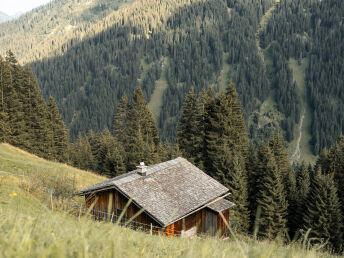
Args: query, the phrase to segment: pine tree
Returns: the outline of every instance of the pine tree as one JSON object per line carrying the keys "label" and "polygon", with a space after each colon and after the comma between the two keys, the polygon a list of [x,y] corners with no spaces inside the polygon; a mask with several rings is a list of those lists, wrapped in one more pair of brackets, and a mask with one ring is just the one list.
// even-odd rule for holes
{"label": "pine tree", "polygon": [[265,237],[269,239],[273,239],[277,237],[282,237],[287,231],[287,214],[288,204],[286,198],[281,174],[278,169],[276,162],[271,150],[268,147],[263,149],[267,152],[259,154],[265,158],[259,161],[260,165],[260,169],[264,169],[264,172],[262,176],[261,180],[259,180],[259,190],[257,198],[257,202],[261,209],[261,216],[259,222],[259,235]]}
{"label": "pine tree", "polygon": [[22,139],[21,138],[25,131],[25,125],[23,107],[23,103],[21,102],[20,95],[17,91],[19,81],[15,78],[21,78],[20,70],[17,65],[17,62],[12,52],[10,52],[10,58],[6,55],[6,60],[3,64],[2,75],[2,98],[3,107],[5,111],[3,116],[7,120],[6,127],[4,122],[4,130],[9,131],[6,141],[12,145],[19,146]]}
{"label": "pine tree", "polygon": [[67,151],[69,143],[68,131],[62,119],[60,114],[56,103],[53,97],[50,97],[47,105],[49,124],[50,122],[50,129],[52,133],[51,143],[50,143],[52,147],[52,156],[59,161],[64,162],[68,160],[68,151]]}
{"label": "pine tree", "polygon": [[245,169],[245,162],[244,157],[233,154],[228,147],[224,147],[223,152],[218,154],[221,158],[217,168],[217,175],[216,179],[228,188],[231,194],[228,198],[236,205],[231,214],[231,216],[233,223],[233,228],[237,231],[241,233],[247,233],[250,225],[250,214],[248,208],[249,205],[248,200],[248,190],[247,177]]}
{"label": "pine tree", "polygon": [[333,247],[335,251],[340,252],[343,244],[343,218],[340,211],[340,203],[338,198],[337,191],[333,178],[333,175],[325,175],[320,172],[316,173],[314,180],[311,185],[310,191],[307,199],[305,212],[303,217],[304,227],[305,230],[312,229],[309,237],[316,238],[319,242],[322,240],[328,240],[331,247]]}
{"label": "pine tree", "polygon": [[201,111],[198,104],[197,96],[195,95],[194,88],[191,88],[188,95],[187,95],[183,105],[182,114],[178,126],[177,142],[181,151],[182,151],[183,156],[191,162],[197,165],[201,162],[201,151],[203,143],[201,124],[200,122],[201,116]]}
{"label": "pine tree", "polygon": [[117,176],[126,172],[123,157],[124,150],[121,147],[121,146],[111,134],[109,130],[105,129],[104,131],[97,136],[97,138],[99,149],[97,150],[97,154],[96,158],[97,162],[97,171],[101,174],[111,177]]}
{"label": "pine tree", "polygon": [[344,216],[344,188],[343,190],[344,182],[344,136],[340,135],[335,144],[330,149],[326,158],[327,171],[326,172],[334,175],[334,179],[338,190],[338,196],[341,203],[342,213],[343,218]]}
{"label": "pine tree", "polygon": [[160,141],[156,124],[152,115],[146,103],[142,90],[138,86],[133,93],[133,98],[129,105],[127,116],[126,129],[125,131],[126,143],[124,147],[127,154],[125,163],[126,163],[127,170],[134,170],[138,164],[143,161],[147,164],[153,164],[159,162],[159,157]]}
{"label": "pine tree", "polygon": [[51,159],[53,158],[52,151],[51,141],[50,140],[53,136],[53,132],[51,131],[49,118],[48,117],[48,113],[47,106],[43,98],[40,90],[33,74],[30,68],[27,66],[23,72],[22,81],[22,91],[21,95],[23,106],[23,110],[25,114],[24,118],[25,124],[25,131],[23,134],[21,141],[21,146],[30,151],[37,154],[42,157]]}
{"label": "pine tree", "polygon": [[300,167],[298,169],[297,177],[296,182],[297,180],[296,197],[296,204],[294,216],[294,232],[297,230],[302,228],[304,211],[307,201],[308,196],[310,189],[310,182],[311,184],[310,178],[309,171],[305,164],[306,163],[302,163]]}
{"label": "pine tree", "polygon": [[73,144],[74,146],[72,154],[73,165],[81,169],[88,170],[95,170],[94,167],[94,157],[88,137],[82,137],[79,133],[77,141]]}
{"label": "pine tree", "polygon": [[128,100],[125,94],[124,94],[120,100],[118,104],[116,112],[114,116],[113,122],[113,126],[114,134],[117,140],[122,143],[125,144],[125,137],[126,124],[128,108]]}
{"label": "pine tree", "polygon": [[248,147],[248,140],[245,128],[245,124],[241,110],[240,104],[237,98],[237,94],[233,84],[231,81],[226,93],[222,93],[214,100],[209,102],[206,108],[207,113],[206,122],[205,139],[206,143],[205,158],[205,166],[206,170],[211,176],[216,177],[215,172],[219,162],[219,158],[218,153],[221,153],[223,146],[227,146],[235,153],[245,158],[247,157]]}
{"label": "pine tree", "polygon": [[8,100],[9,99],[11,99],[11,94],[14,94],[13,90],[11,91],[12,86],[9,74],[10,76],[10,71],[7,65],[0,55],[0,142],[10,142],[11,130],[9,116],[8,111],[9,113]]}

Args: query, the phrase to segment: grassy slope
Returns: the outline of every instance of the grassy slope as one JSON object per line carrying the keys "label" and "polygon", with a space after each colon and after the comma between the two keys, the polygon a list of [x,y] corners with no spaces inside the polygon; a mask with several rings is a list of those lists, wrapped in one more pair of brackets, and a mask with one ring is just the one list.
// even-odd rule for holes
{"label": "grassy slope", "polygon": [[[302,59],[300,66],[296,59],[290,59],[288,64],[290,68],[293,72],[293,78],[296,82],[299,96],[303,102],[302,106],[306,108],[305,119],[304,117],[303,125],[301,130],[302,136],[300,144],[301,156],[300,161],[304,161],[307,163],[315,163],[316,159],[312,152],[310,143],[311,137],[311,115],[310,108],[306,101],[306,95],[305,74],[305,70],[308,66],[308,62],[307,58]],[[294,151],[296,146],[296,142],[300,132],[298,124],[295,128],[295,139],[288,145],[288,151],[291,155]]]}
{"label": "grassy slope", "polygon": [[148,105],[156,121],[158,121],[163,103],[163,95],[165,91],[168,87],[168,84],[166,78],[166,73],[167,63],[168,62],[164,61],[164,66],[165,66],[161,74],[161,78],[155,82],[155,88],[150,101]]}
{"label": "grassy slope", "polygon": [[223,53],[223,67],[220,75],[218,81],[219,88],[219,92],[224,91],[225,91],[229,84],[231,68],[231,66],[227,61],[229,54],[227,53]]}
{"label": "grassy slope", "polygon": [[169,238],[161,236],[150,236],[146,234],[119,227],[109,223],[95,222],[85,217],[75,217],[65,212],[59,211],[53,211],[49,209],[49,202],[43,201],[50,198],[46,193],[42,192],[39,198],[34,194],[21,188],[23,181],[34,178],[51,177],[58,175],[64,175],[75,176],[78,188],[101,181],[102,177],[61,164],[49,162],[5,144],[0,144],[0,204],[0,246],[1,254],[5,257],[137,257],[159,257],[164,256],[173,257],[177,256],[184,257],[309,257],[329,257],[327,255],[301,249],[297,246],[281,247],[279,243],[269,242],[257,242],[246,238],[236,241],[232,239],[220,240],[215,238],[203,239],[193,238],[195,239]]}

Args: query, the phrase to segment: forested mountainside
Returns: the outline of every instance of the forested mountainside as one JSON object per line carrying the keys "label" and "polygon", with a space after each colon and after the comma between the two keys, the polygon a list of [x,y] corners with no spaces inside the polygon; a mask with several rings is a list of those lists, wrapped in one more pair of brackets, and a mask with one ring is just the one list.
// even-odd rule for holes
{"label": "forested mountainside", "polygon": [[46,5],[37,8],[22,16],[18,19],[6,24],[0,24],[0,54],[4,56],[10,45],[12,51],[15,52],[19,62],[26,63],[46,57],[64,53],[69,46],[73,45],[73,42],[81,40],[85,37],[96,34],[113,24],[117,20],[116,11],[119,7],[131,2],[134,0],[55,0]]}
{"label": "forested mountainside", "polygon": [[[285,109],[290,118],[297,122],[300,112],[300,102],[304,103],[302,109],[307,110],[312,119],[311,128],[313,149],[316,154],[320,153],[322,149],[333,144],[338,134],[344,130],[344,120],[342,115],[344,110],[344,29],[344,2],[340,0],[327,0],[323,1],[313,0],[295,0],[291,1],[281,1],[273,12],[264,32],[260,34],[261,44],[266,50],[273,63],[273,69],[276,76],[272,86],[276,89],[276,99],[279,109]],[[296,82],[297,78],[293,78],[293,69],[300,69],[305,63],[304,82]],[[296,99],[292,94],[300,96],[303,86],[306,93],[303,100]],[[297,60],[299,67],[294,66],[292,59]],[[293,103],[298,111],[294,113]]]}
{"label": "forested mountainside", "polygon": [[59,0],[36,10],[5,26],[0,26],[0,50],[4,52],[10,44],[23,62],[34,61],[31,66],[38,79],[43,94],[47,99],[51,94],[56,99],[64,120],[70,130],[72,139],[79,133],[86,134],[89,130],[100,131],[105,128],[112,129],[112,118],[119,100],[124,93],[129,97],[137,86],[141,87],[158,124],[162,138],[174,141],[176,136],[176,126],[185,96],[192,86],[197,94],[204,88],[213,87],[216,92],[224,90],[231,77],[234,81],[242,104],[248,132],[251,138],[258,142],[281,130],[295,152],[296,160],[302,148],[308,148],[316,155],[324,148],[331,146],[344,127],[344,120],[340,115],[343,108],[343,39],[343,3],[339,0],[310,1],[292,0],[245,0],[173,0],[155,1],[151,0],[123,1],[109,1]]}
{"label": "forested mountainside", "polygon": [[[91,129],[98,131],[106,126],[111,127],[111,116],[114,112],[118,100],[124,92],[129,95],[137,85],[141,86],[151,106],[155,105],[158,109],[155,113],[163,138],[174,140],[176,132],[176,124],[184,98],[192,85],[198,93],[202,88],[213,85],[217,91],[225,88],[230,76],[234,79],[247,115],[257,108],[269,91],[269,85],[257,50],[255,33],[262,15],[272,5],[272,1],[225,2],[221,0],[201,1],[179,1],[172,0],[160,2],[153,1],[135,2],[131,11],[128,20],[115,25],[111,28],[72,47],[62,56],[47,59],[31,64],[41,85],[44,96],[53,95],[61,107],[63,116],[70,128],[72,137],[76,136],[78,132],[84,133]],[[142,8],[150,10],[151,16],[147,18],[146,12],[141,13]],[[160,95],[155,93],[161,91]]]}

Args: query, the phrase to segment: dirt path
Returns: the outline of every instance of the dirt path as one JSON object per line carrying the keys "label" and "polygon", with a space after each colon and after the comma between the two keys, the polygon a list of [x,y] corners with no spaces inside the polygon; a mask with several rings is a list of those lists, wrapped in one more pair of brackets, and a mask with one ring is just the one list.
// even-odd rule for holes
{"label": "dirt path", "polygon": [[306,111],[306,106],[304,103],[304,107],[303,112],[300,119],[299,132],[299,136],[296,143],[296,147],[294,152],[291,157],[291,163],[296,163],[300,160],[301,156],[301,152],[300,145],[302,137],[302,132],[303,122],[305,117]]}

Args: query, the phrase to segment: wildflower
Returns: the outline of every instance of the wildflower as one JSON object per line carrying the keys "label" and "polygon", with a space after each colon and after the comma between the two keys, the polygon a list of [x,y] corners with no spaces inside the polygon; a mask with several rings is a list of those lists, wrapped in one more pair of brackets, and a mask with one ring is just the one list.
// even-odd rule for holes
{"label": "wildflower", "polygon": [[16,197],[17,195],[17,193],[16,192],[12,192],[14,193],[8,195],[11,197]]}

